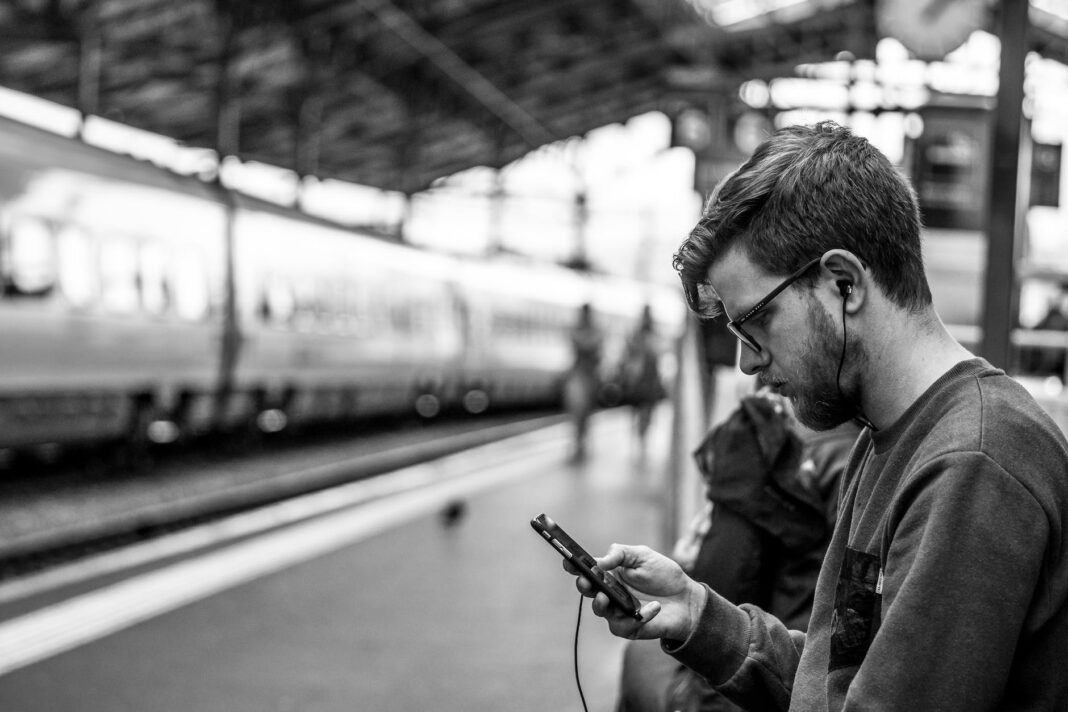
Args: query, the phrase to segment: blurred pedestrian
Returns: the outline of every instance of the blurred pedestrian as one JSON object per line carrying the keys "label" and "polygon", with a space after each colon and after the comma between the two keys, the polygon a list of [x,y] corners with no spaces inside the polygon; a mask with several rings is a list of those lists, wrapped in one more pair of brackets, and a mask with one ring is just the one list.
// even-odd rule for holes
{"label": "blurred pedestrian", "polygon": [[[807,626],[820,566],[834,526],[839,479],[860,429],[851,422],[822,433],[803,428],[792,416],[788,402],[770,393],[745,396],[736,411],[712,429],[694,454],[706,486],[706,504],[677,543],[672,556],[694,580],[704,583],[733,603],[751,603],[781,618],[787,626],[803,631]],[[740,708],[716,691],[703,677],[664,652],[656,641],[629,641],[625,652],[618,712],[737,712]]]}
{"label": "blurred pedestrian", "polygon": [[[868,141],[831,122],[780,129],[715,189],[697,225],[674,256],[688,303],[699,314],[727,313],[728,327],[741,343],[740,369],[791,399],[797,419],[813,429],[826,430],[854,418],[865,424],[844,473],[836,526],[820,572],[807,633],[790,628],[772,614],[750,604],[737,605],[688,575],[675,561],[644,546],[612,545],[597,565],[616,574],[643,602],[639,621],[611,608],[602,593],[591,606],[620,638],[660,639],[662,647],[742,708],[758,710],[934,710],[952,712],[1068,710],[1068,503],[1068,443],[1059,427],[1018,382],[955,342],[935,311],[922,259],[919,211],[914,191],[900,171]],[[594,596],[590,583],[578,575],[576,584],[583,595]]]}
{"label": "blurred pedestrian", "polygon": [[591,304],[585,303],[580,308],[577,321],[570,333],[573,356],[573,363],[565,382],[564,395],[565,406],[573,424],[573,448],[571,458],[573,462],[583,462],[587,456],[587,443],[590,417],[596,405],[601,380],[599,372],[604,344],[604,335],[595,321]]}
{"label": "blurred pedestrian", "polygon": [[656,404],[665,397],[666,393],[661,377],[659,365],[661,346],[658,339],[650,307],[647,305],[643,308],[638,328],[628,337],[622,362],[620,378],[624,400],[632,406],[634,428],[642,458],[646,452],[647,436]]}

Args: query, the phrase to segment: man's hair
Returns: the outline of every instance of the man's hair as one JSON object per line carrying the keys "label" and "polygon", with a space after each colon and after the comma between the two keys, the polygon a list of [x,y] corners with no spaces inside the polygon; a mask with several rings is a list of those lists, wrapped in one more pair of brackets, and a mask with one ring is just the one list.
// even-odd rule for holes
{"label": "man's hair", "polygon": [[913,188],[880,151],[847,129],[827,120],[812,126],[792,126],[780,130],[759,146],[750,158],[716,187],[706,204],[701,219],[674,255],[673,264],[685,285],[705,284],[709,268],[733,245],[738,244],[752,262],[772,275],[786,275],[830,249],[839,248],[855,253],[870,271],[873,279],[896,305],[917,311],[931,303],[931,294],[922,262],[919,213]]}

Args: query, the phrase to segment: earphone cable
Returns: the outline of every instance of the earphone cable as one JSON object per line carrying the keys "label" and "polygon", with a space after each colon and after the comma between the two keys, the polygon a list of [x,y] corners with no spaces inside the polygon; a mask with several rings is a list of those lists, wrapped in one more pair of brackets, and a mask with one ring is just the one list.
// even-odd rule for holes
{"label": "earphone cable", "polygon": [[[840,398],[844,399],[844,395],[841,388],[840,380],[846,354],[847,337],[846,322],[846,312],[848,295],[843,295],[842,306],[842,320],[843,330],[842,349],[836,377],[836,384]],[[871,422],[858,411],[854,418],[854,420],[863,426],[871,428],[872,432],[879,430]]]}
{"label": "earphone cable", "polygon": [[843,330],[842,347],[840,359],[838,366],[836,378],[836,384],[840,397],[845,399],[840,384],[840,380],[846,354],[847,331],[846,330],[846,308],[847,296],[843,295],[842,302],[842,320]]}
{"label": "earphone cable", "polygon": [[574,671],[576,683],[584,712],[588,712],[587,704],[583,692],[579,676],[578,661],[578,642],[582,613],[583,599],[584,597],[580,594],[573,649]]}

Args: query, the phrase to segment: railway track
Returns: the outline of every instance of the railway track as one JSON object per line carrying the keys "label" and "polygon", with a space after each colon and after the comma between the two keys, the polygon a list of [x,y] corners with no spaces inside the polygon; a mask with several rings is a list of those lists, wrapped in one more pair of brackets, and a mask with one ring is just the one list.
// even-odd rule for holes
{"label": "railway track", "polygon": [[323,436],[235,454],[201,452],[183,455],[134,471],[100,473],[96,468],[80,472],[63,468],[36,479],[7,478],[0,488],[0,585],[74,562],[321,490],[372,477],[560,422],[566,417],[557,413],[525,413],[368,433],[355,437]]}

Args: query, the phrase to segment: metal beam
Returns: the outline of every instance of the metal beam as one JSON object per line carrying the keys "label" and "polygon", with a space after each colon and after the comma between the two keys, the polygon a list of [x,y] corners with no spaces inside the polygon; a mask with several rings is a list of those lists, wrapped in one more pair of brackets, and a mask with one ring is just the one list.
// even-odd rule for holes
{"label": "metal beam", "polygon": [[103,38],[99,23],[96,18],[96,2],[92,1],[87,4],[80,19],[79,68],[77,95],[77,107],[83,115],[99,113],[100,104],[100,89],[103,58]]}
{"label": "metal beam", "polygon": [[240,130],[241,118],[240,89],[232,69],[232,62],[236,37],[235,21],[227,9],[220,6],[218,10],[218,23],[220,35],[220,50],[217,58],[215,96],[215,149],[220,158],[228,155],[237,156],[240,151]]}
{"label": "metal beam", "polygon": [[493,113],[521,137],[533,148],[555,141],[557,137],[483,75],[468,64],[447,46],[428,32],[407,14],[389,0],[355,0],[375,16],[380,22],[432,63],[448,77]]}

